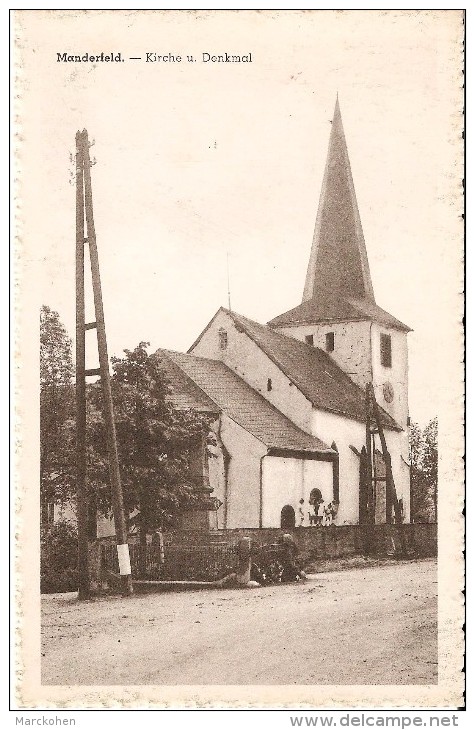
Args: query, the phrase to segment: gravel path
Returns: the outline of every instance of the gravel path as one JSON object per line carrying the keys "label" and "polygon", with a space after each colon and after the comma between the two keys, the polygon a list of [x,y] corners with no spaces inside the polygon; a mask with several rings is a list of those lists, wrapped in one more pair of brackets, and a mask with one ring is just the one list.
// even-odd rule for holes
{"label": "gravel path", "polygon": [[435,560],[423,560],[347,571],[315,574],[306,582],[244,590],[222,589],[137,595],[130,598],[109,597],[78,604],[74,593],[43,596],[42,647],[42,684],[72,685],[287,684],[437,684],[437,566]]}

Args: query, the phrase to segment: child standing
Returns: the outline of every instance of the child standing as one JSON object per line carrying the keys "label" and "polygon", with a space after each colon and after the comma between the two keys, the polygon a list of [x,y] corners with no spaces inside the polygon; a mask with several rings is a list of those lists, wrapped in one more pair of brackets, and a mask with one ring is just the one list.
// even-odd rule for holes
{"label": "child standing", "polygon": [[317,503],[315,504],[316,524],[317,527],[322,526],[324,514],[324,500],[322,499]]}
{"label": "child standing", "polygon": [[299,506],[298,510],[299,522],[298,526],[303,526],[304,524],[305,517],[303,507],[304,503],[304,499],[302,497],[299,501]]}

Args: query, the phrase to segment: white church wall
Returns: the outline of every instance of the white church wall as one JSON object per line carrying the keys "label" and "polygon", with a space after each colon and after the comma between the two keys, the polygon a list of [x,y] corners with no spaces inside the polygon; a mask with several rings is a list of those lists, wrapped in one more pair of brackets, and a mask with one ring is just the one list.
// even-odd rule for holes
{"label": "white church wall", "polygon": [[348,446],[352,445],[360,451],[365,444],[366,431],[365,424],[342,417],[338,415],[314,409],[312,431],[322,439],[330,444],[335,441],[339,454],[339,482],[340,504],[338,514],[335,520],[336,524],[357,524],[359,520],[359,459]]}
{"label": "white church wall", "polygon": [[303,507],[305,518],[304,525],[309,525],[308,513],[313,511],[308,502],[311,489],[316,487],[321,490],[323,499],[327,503],[332,500],[333,473],[331,463],[313,460],[281,457],[266,456],[263,461],[263,527],[279,527],[281,523],[281,510],[286,505],[292,506],[296,516],[296,525],[300,524],[298,511],[301,497],[305,500]]}
{"label": "white church wall", "polygon": [[[403,498],[404,518],[405,523],[410,521],[410,482],[409,449],[407,432],[384,431],[388,449],[391,455],[391,462],[394,480],[398,499]],[[378,437],[376,437],[376,446],[381,450]]]}
{"label": "white church wall", "polygon": [[[227,349],[221,349],[218,334],[219,329],[222,328],[226,331],[231,328],[232,320],[224,310],[220,310],[210,324],[208,328],[201,336],[198,342],[194,345],[190,351],[193,355],[211,358],[212,359],[225,361],[225,356]],[[228,336],[228,348],[229,346],[229,334]]]}
{"label": "white church wall", "polygon": [[[233,321],[225,311],[221,311],[195,348],[192,354],[222,360],[244,380],[302,429],[313,434],[329,445],[335,440],[340,456],[340,507],[336,524],[357,524],[359,519],[359,459],[349,448],[350,444],[360,450],[365,444],[365,424],[332,413],[314,409],[310,403],[258,346],[244,332],[238,332]],[[369,375],[366,370],[366,354],[358,359],[356,350],[361,346],[364,353],[369,353],[369,338],[371,333],[371,345],[375,391],[378,402],[405,428],[407,420],[407,342],[405,333],[395,330],[387,330],[374,323],[359,322],[343,324],[339,331],[335,325],[330,327],[316,326],[312,328],[281,328],[283,333],[293,336],[315,333],[322,339],[315,339],[315,344],[324,348],[326,331],[335,331],[335,349],[342,347],[342,360],[336,362],[351,376],[348,367],[360,368],[361,385],[365,384]],[[408,436],[406,430],[402,432],[385,431],[388,447],[391,453],[394,476],[399,496],[403,497],[407,521],[409,518],[409,500]],[[390,333],[392,337],[393,366],[389,369],[380,366],[380,332]],[[395,404],[392,410],[382,397],[382,385],[391,378],[395,392]],[[227,332],[227,346],[225,350],[220,349],[218,331],[221,327]],[[283,472],[278,479],[279,483],[290,477]],[[267,378],[272,380],[272,391],[267,391]],[[276,471],[289,468],[280,464]],[[349,339],[348,346],[344,345],[345,336]]]}
{"label": "white church wall", "polygon": [[[354,421],[326,412],[314,410],[313,426],[319,437],[328,442],[335,441],[339,454],[339,476],[340,505],[335,524],[357,524],[359,520],[359,459],[349,447],[353,445],[360,452],[366,441],[366,435],[365,424]],[[387,430],[384,432],[388,449],[390,453],[394,479],[398,498],[403,498],[404,510],[404,518],[406,522],[410,522],[410,482],[407,433]],[[378,436],[376,438],[376,447],[381,449]]]}
{"label": "white church wall", "polygon": [[260,460],[267,452],[267,447],[224,414],[223,416],[220,434],[223,444],[231,457],[229,462],[228,473],[227,506],[227,528],[248,527],[259,527],[260,499]]}
{"label": "white church wall", "polygon": [[[193,355],[222,360],[246,382],[302,429],[309,432],[311,423],[312,406],[310,402],[291,382],[263,351],[243,332],[239,332],[230,316],[222,310],[192,351]],[[222,328],[227,332],[227,346],[225,350],[220,349],[218,332]],[[271,382],[271,391],[267,390],[269,378]]]}
{"label": "white church wall", "polygon": [[303,475],[302,462],[296,459],[289,458],[271,457],[267,456],[263,461],[263,502],[262,521],[263,527],[280,527],[281,509],[286,505],[292,506],[298,520],[298,502],[303,490]]}
{"label": "white church wall", "polygon": [[[260,497],[260,460],[267,452],[267,447],[223,413],[218,436],[229,455],[227,495],[225,486],[224,463],[222,453],[216,458],[208,460],[209,482],[213,490],[212,495],[223,502],[217,513],[217,523],[212,517],[211,526],[220,528],[259,527]],[[113,536],[115,532],[113,516],[107,517],[97,515],[97,533],[99,538]],[[225,524],[225,501],[227,497],[227,524]]]}
{"label": "white church wall", "polygon": [[[374,389],[377,402],[390,414],[403,429],[407,429],[408,407],[408,357],[407,334],[403,331],[383,327],[377,323],[373,323],[371,331],[373,380]],[[381,352],[380,348],[381,334],[390,335],[392,360],[391,367],[385,367],[381,362]],[[390,382],[394,391],[394,398],[392,402],[387,402],[384,397],[383,385]]]}
{"label": "white church wall", "polygon": [[356,322],[339,322],[323,324],[301,325],[275,328],[281,333],[304,342],[307,335],[312,335],[314,346],[326,351],[326,333],[334,332],[334,350],[327,353],[348,376],[362,388],[371,380],[370,325],[369,321],[358,321]]}
{"label": "white church wall", "polygon": [[333,462],[312,460],[304,460],[304,479],[303,492],[302,496],[305,501],[304,505],[305,525],[310,524],[309,519],[309,512],[313,513],[313,507],[309,503],[310,494],[312,489],[316,488],[320,489],[325,504],[329,504],[333,499]]}

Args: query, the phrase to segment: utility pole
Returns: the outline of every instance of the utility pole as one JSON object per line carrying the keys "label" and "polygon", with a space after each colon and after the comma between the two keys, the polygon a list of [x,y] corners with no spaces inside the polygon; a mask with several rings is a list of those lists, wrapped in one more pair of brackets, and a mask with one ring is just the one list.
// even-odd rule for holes
{"label": "utility pole", "polygon": [[84,280],[84,188],[83,163],[79,131],[76,135],[76,288],[76,428],[77,450],[77,508],[78,530],[78,599],[83,600],[90,598],[89,564],[88,553],[88,498],[86,488],[86,408],[85,385],[85,303]]}
{"label": "utility pole", "polygon": [[376,495],[373,480],[372,438],[371,397],[370,384],[367,384],[365,393],[366,413],[366,439],[365,443],[366,459],[365,477],[367,493],[368,517],[368,523],[374,526],[375,520]]}
{"label": "utility pole", "polygon": [[377,403],[374,392],[373,386],[371,383],[367,385],[367,392],[372,410],[372,414],[376,422],[377,430],[380,440],[384,460],[386,468],[386,483],[387,487],[386,494],[387,503],[394,508],[395,522],[400,533],[402,554],[405,558],[408,554],[404,530],[402,510],[398,499],[392,471],[391,458],[388,448]]}
{"label": "utility pole", "polygon": [[[85,376],[100,375],[103,398],[103,408],[109,460],[113,511],[122,591],[126,595],[132,594],[132,583],[126,524],[120,475],[109,366],[98,255],[93,212],[88,132],[84,130],[76,135],[77,184],[76,209],[77,232],[76,237],[76,290],[77,302],[76,335],[77,340],[76,351],[76,388],[78,423],[77,443],[78,477],[78,513],[79,567],[84,569],[84,573],[80,578],[79,598],[87,598],[89,594],[89,576],[87,558],[87,525],[88,503],[86,491],[85,408]],[[87,242],[89,249],[95,312],[95,322],[85,324],[84,305],[84,246]],[[99,360],[99,368],[85,370],[85,330],[96,329]],[[84,238],[84,214],[88,236]]]}

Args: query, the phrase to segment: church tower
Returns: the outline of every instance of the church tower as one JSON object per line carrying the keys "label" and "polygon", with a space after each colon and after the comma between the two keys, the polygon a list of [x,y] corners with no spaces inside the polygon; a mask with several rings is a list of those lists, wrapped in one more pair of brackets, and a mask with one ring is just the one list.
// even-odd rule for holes
{"label": "church tower", "polygon": [[405,430],[408,422],[408,375],[407,334],[411,329],[379,307],[375,301],[363,232],[358,209],[338,99],[337,97],[332,125],[327,158],[313,239],[301,304],[268,322],[269,326],[282,333],[324,350],[361,387],[372,381],[377,401]]}

